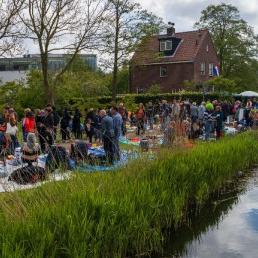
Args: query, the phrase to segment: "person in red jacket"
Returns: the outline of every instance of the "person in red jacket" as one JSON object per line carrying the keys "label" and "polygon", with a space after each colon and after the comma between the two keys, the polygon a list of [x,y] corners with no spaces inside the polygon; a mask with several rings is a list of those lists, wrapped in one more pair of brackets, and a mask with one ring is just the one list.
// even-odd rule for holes
{"label": "person in red jacket", "polygon": [[32,111],[28,111],[25,116],[25,120],[24,124],[26,137],[27,139],[27,135],[30,133],[35,133],[35,119],[34,115]]}

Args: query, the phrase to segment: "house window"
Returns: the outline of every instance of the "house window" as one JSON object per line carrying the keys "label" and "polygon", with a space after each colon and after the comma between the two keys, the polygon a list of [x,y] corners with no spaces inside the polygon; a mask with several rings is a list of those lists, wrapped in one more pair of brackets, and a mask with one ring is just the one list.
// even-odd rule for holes
{"label": "house window", "polygon": [[201,75],[203,75],[204,77],[205,73],[205,62],[202,62],[201,64],[201,68],[200,72],[201,70]]}
{"label": "house window", "polygon": [[160,69],[160,77],[166,77],[167,75],[167,67],[165,66],[161,66]]}
{"label": "house window", "polygon": [[172,50],[172,40],[162,40],[164,41],[160,41],[160,51],[167,51]]}
{"label": "house window", "polygon": [[143,93],[143,88],[137,88],[137,94],[143,94],[144,92]]}
{"label": "house window", "polygon": [[209,47],[210,46],[206,45],[206,52],[209,52]]}
{"label": "house window", "polygon": [[213,66],[214,68],[213,64],[214,63],[209,63],[209,76],[213,76]]}

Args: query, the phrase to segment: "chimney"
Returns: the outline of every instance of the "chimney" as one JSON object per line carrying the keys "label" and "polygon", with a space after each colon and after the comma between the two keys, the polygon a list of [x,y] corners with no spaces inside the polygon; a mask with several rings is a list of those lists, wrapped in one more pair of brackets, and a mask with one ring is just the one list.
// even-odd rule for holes
{"label": "chimney", "polygon": [[176,24],[169,22],[168,23],[169,26],[167,28],[167,36],[174,36],[175,32],[175,30],[174,25]]}

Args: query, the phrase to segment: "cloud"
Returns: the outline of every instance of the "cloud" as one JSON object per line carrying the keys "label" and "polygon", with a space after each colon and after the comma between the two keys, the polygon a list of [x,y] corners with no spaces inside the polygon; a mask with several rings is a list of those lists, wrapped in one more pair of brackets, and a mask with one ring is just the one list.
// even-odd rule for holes
{"label": "cloud", "polygon": [[[165,23],[170,21],[175,23],[176,31],[180,32],[185,31],[193,30],[193,26],[196,21],[198,21],[201,16],[201,11],[205,9],[210,5],[218,5],[223,2],[220,0],[180,0],[179,2],[175,3],[170,0],[164,0],[160,1],[152,0],[139,0],[136,2],[140,3],[143,8],[148,10],[148,11],[152,12],[158,16],[163,18]],[[258,26],[257,28],[258,20],[258,15],[257,17],[258,9],[258,5],[257,0],[249,0],[247,5],[246,1],[235,0],[230,0],[225,4],[230,4],[238,8],[240,17],[246,21],[248,25],[253,26],[255,33],[258,33]]]}

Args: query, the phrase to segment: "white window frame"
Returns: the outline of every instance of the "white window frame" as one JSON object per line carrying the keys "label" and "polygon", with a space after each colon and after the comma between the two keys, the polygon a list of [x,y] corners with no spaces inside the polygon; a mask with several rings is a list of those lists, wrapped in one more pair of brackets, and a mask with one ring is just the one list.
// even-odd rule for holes
{"label": "white window frame", "polygon": [[164,40],[160,41],[160,51],[167,51],[172,50],[172,40]]}
{"label": "white window frame", "polygon": [[201,62],[201,68],[200,66],[201,70],[199,71],[201,71],[201,75],[205,76],[205,62]]}
{"label": "white window frame", "polygon": [[213,63],[209,63],[209,76],[213,76],[213,72],[214,64]]}
{"label": "white window frame", "polygon": [[167,77],[167,66],[160,66],[160,77]]}

